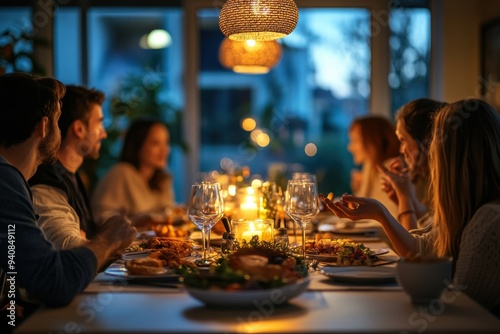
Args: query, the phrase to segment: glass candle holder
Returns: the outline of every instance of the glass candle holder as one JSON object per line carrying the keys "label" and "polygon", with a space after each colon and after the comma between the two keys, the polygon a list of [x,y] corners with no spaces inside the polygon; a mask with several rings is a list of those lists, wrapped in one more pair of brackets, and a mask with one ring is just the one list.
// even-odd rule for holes
{"label": "glass candle holder", "polygon": [[244,243],[244,239],[248,243],[251,241],[252,237],[257,236],[259,240],[269,241],[273,240],[274,235],[273,230],[274,230],[273,225],[274,221],[271,219],[239,219],[237,220],[232,220],[232,231],[235,235],[235,239],[240,243]]}

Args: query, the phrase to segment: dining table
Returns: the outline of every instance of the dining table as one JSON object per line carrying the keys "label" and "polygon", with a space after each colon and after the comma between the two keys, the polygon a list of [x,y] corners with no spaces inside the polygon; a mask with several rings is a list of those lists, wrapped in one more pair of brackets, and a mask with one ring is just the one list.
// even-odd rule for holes
{"label": "dining table", "polygon": [[[244,307],[224,307],[208,306],[190,295],[186,289],[177,279],[155,282],[129,280],[103,272],[98,274],[88,287],[67,306],[58,308],[41,308],[14,330],[16,334],[48,333],[252,333],[382,333],[386,334],[425,333],[500,333],[500,320],[461,291],[450,288],[443,291],[440,298],[425,304],[413,304],[396,279],[351,281],[332,278],[327,268],[334,268],[336,264],[320,263],[317,267],[311,268],[309,274],[310,281],[306,291],[285,303],[276,303],[271,300],[257,300]],[[350,235],[353,240],[357,238],[372,249],[387,249],[384,266],[374,267],[395,270],[398,257],[383,240],[374,235]],[[119,260],[111,266],[122,265]]]}

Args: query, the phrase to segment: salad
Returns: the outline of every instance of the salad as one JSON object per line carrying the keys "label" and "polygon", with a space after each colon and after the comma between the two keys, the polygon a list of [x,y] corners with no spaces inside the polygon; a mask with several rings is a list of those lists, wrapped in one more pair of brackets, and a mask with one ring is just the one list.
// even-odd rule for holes
{"label": "salad", "polygon": [[306,252],[310,255],[334,256],[338,265],[371,265],[380,260],[378,256],[373,253],[375,252],[361,243],[357,243],[349,239],[320,239],[307,242],[306,245]]}
{"label": "salad", "polygon": [[308,276],[308,267],[306,263],[303,259],[287,249],[280,248],[270,242],[259,242],[256,238],[248,244],[244,244],[240,246],[233,252],[229,254],[223,254],[209,270],[202,271],[192,268],[185,267],[181,279],[185,285],[196,288],[216,290],[236,291],[269,289],[294,283]]}

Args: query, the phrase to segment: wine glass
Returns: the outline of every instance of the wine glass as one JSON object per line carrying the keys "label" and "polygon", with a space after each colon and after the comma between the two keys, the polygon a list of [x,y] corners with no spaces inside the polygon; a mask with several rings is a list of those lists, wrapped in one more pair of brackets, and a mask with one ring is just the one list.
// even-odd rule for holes
{"label": "wine glass", "polygon": [[202,243],[203,257],[200,265],[206,265],[211,262],[207,259],[207,249],[210,250],[210,232],[212,228],[222,217],[224,213],[224,208],[220,184],[215,182],[199,182],[192,185],[188,206],[188,214],[191,221],[201,230],[202,236]]}
{"label": "wine glass", "polygon": [[292,180],[303,180],[315,183],[317,186],[317,180],[316,175],[310,173],[304,172],[296,172],[292,173]]}
{"label": "wine glass", "polygon": [[[317,180],[316,175],[311,173],[305,172],[295,172],[290,176],[292,176],[292,180],[300,180],[307,181],[315,183],[317,188]],[[295,238],[295,243],[294,241],[295,246],[298,246],[296,234],[296,225],[298,224],[293,221],[292,220],[293,226],[293,234]],[[321,201],[320,203],[320,212],[321,210]]]}
{"label": "wine glass", "polygon": [[285,212],[302,228],[302,251],[304,259],[306,246],[305,243],[305,233],[307,224],[311,223],[318,213],[319,211],[319,203],[316,183],[304,180],[288,180],[285,204]]}

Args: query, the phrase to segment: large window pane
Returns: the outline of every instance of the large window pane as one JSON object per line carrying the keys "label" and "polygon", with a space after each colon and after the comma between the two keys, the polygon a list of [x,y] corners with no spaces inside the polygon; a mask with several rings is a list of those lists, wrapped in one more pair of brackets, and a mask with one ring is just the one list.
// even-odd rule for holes
{"label": "large window pane", "polygon": [[[92,8],[88,14],[89,85],[105,92],[107,97],[103,110],[105,114],[105,125],[108,131],[108,137],[101,150],[101,158],[95,172],[97,178],[101,177],[116,160],[121,148],[121,135],[126,129],[131,119],[138,117],[153,117],[162,119],[170,124],[172,149],[169,161],[169,166],[173,175],[177,201],[184,200],[182,182],[184,178],[182,139],[179,131],[181,127],[183,102],[182,70],[184,66],[183,51],[182,10],[175,8],[147,8]],[[167,30],[171,42],[160,48],[154,48],[145,41],[150,32],[156,29]]]}
{"label": "large window pane", "polygon": [[80,8],[70,8],[58,7],[54,17],[54,76],[66,84],[82,84],[81,74],[82,62],[81,56],[80,21]]}
{"label": "large window pane", "polygon": [[[237,74],[221,66],[218,60],[218,48],[223,38],[217,24],[217,13],[212,10],[200,11],[198,17],[200,29],[200,103],[202,118],[200,164],[202,171],[219,170],[224,167],[228,173],[248,165],[252,175],[265,179],[272,178],[281,173],[286,179],[294,171],[306,171],[316,174],[322,191],[349,192],[349,174],[352,167],[352,158],[346,149],[347,141],[347,129],[354,118],[368,113],[370,94],[370,56],[369,11],[364,9],[300,9],[300,21],[293,33],[280,41],[283,54],[280,63],[266,75]],[[246,131],[241,128],[241,122],[246,118],[254,119],[257,126],[254,131]],[[255,131],[265,135],[257,136]]]}
{"label": "large window pane", "polygon": [[392,112],[394,113],[398,108],[414,99],[429,96],[430,44],[430,11],[426,8],[399,8],[391,10],[390,25],[391,34],[390,41],[391,63],[391,68],[388,81],[391,88],[392,98]]}

